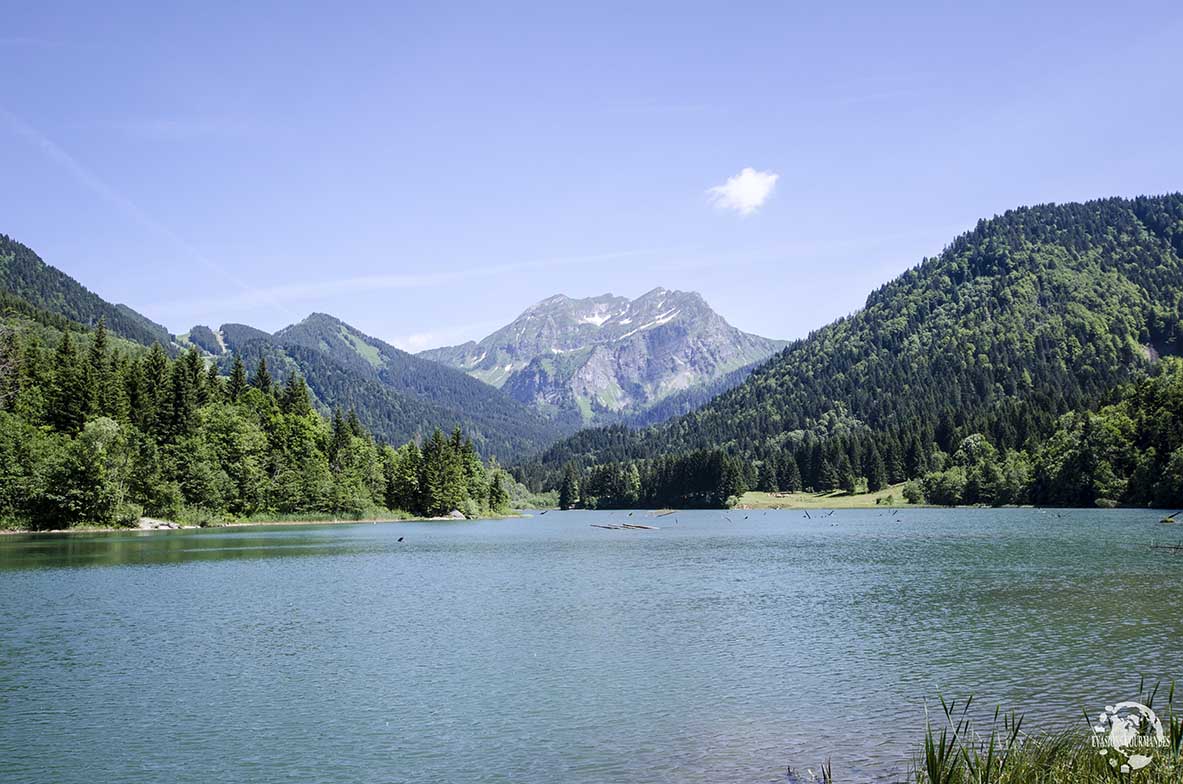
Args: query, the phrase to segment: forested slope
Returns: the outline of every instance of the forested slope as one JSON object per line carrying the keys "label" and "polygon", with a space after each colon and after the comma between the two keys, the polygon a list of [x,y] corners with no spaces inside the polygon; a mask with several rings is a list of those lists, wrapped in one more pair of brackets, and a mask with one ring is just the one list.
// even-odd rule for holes
{"label": "forested slope", "polygon": [[363,334],[331,316],[315,314],[275,335],[245,324],[223,324],[217,332],[200,324],[174,339],[167,330],[127,307],[108,303],[66,274],[42,261],[31,249],[0,234],[0,317],[8,315],[58,330],[77,331],[95,326],[102,319],[108,333],[148,346],[158,343],[171,357],[193,346],[227,374],[237,355],[252,367],[265,358],[275,379],[282,384],[295,373],[305,378],[314,404],[327,416],[334,408],[353,409],[365,427],[379,439],[393,444],[430,436],[436,427],[450,433],[456,426],[464,429],[482,455],[509,460],[536,453],[559,437],[558,429],[536,412],[461,372],[409,354]]}
{"label": "forested slope", "polygon": [[41,309],[86,326],[94,326],[102,317],[111,332],[145,345],[158,342],[167,347],[171,340],[167,330],[126,306],[111,304],[87,289],[65,273],[47,264],[29,248],[0,233],[0,290]]}
{"label": "forested slope", "polygon": [[616,428],[583,432],[547,451],[540,464],[521,469],[535,481],[554,482],[557,468],[571,459],[582,465],[719,447],[752,463],[777,463],[787,452],[798,458],[804,481],[818,484],[821,457],[834,464],[845,456],[857,475],[872,445],[896,480],[925,472],[933,448],[951,454],[966,436],[980,432],[1001,450],[1023,448],[1048,435],[1062,413],[1094,406],[1134,372],[1147,368],[1152,357],[1175,352],[1183,299],[1183,195],[1173,195],[1020,208],[980,223],[944,250],[872,293],[863,309],[796,341],[735,388],[693,413],[635,434]]}

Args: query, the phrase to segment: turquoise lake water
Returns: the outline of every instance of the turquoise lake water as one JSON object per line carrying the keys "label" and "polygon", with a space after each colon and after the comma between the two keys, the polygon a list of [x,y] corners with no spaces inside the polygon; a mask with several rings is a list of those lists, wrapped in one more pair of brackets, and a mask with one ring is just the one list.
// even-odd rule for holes
{"label": "turquoise lake water", "polygon": [[1157,512],[1000,510],[813,511],[680,513],[659,519],[638,511],[630,520],[661,526],[657,531],[602,530],[589,524],[630,521],[624,513],[556,512],[529,519],[0,537],[0,780],[13,782],[786,782],[786,766],[802,771],[830,758],[839,781],[892,781],[902,774],[938,693],[1026,710],[1028,727],[1058,727],[1136,694],[1139,680],[1183,676],[1183,556],[1149,550],[1150,541],[1183,541],[1183,526],[1160,526]]}

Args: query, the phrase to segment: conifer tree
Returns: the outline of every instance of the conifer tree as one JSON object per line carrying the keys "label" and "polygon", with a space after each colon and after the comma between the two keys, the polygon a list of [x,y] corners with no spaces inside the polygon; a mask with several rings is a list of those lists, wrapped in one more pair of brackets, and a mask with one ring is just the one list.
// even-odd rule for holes
{"label": "conifer tree", "polygon": [[93,333],[87,359],[89,380],[88,384],[91,397],[89,404],[90,411],[98,415],[109,415],[113,413],[110,397],[111,388],[110,359],[108,355],[108,337],[104,317],[100,317]]}
{"label": "conifer tree", "polygon": [[880,490],[886,485],[887,477],[887,471],[881,454],[878,448],[872,443],[869,449],[864,452],[862,469],[867,481],[867,491],[874,492]]}
{"label": "conifer tree", "polygon": [[265,394],[271,394],[273,386],[273,381],[268,369],[265,357],[260,357],[254,374],[250,382],[251,386],[259,390]]}
{"label": "conifer tree", "polygon": [[216,362],[210,362],[206,370],[206,378],[204,386],[207,401],[214,402],[219,402],[223,399],[224,393],[224,388],[222,380],[219,374]]}
{"label": "conifer tree", "polygon": [[491,512],[503,512],[509,507],[509,494],[503,483],[504,479],[503,472],[500,468],[495,458],[491,458],[488,471],[489,481],[487,500],[488,507]]}
{"label": "conifer tree", "polygon": [[84,376],[69,331],[64,331],[52,361],[52,386],[48,397],[50,423],[59,430],[69,434],[75,434],[80,431],[86,420],[93,394],[88,385],[89,376]]}
{"label": "conifer tree", "polygon": [[197,406],[197,390],[194,389],[191,369],[184,360],[173,363],[170,376],[169,395],[166,405],[162,409],[163,415],[161,432],[164,443],[175,443],[191,433],[195,426],[195,414]]}
{"label": "conifer tree", "polygon": [[331,434],[327,452],[330,465],[334,470],[340,470],[349,447],[351,438],[351,431],[339,407],[335,408],[333,414]]}
{"label": "conifer tree", "polygon": [[233,363],[226,390],[229,400],[233,402],[238,402],[241,397],[245,392],[248,386],[248,382],[244,364],[240,355],[235,353]]}
{"label": "conifer tree", "polygon": [[158,441],[162,438],[168,418],[169,382],[169,360],[159,343],[154,343],[142,364],[142,412],[141,417],[145,431],[156,437]]}
{"label": "conifer tree", "polygon": [[574,464],[568,463],[565,469],[559,492],[559,504],[560,508],[565,510],[573,508],[580,501],[580,488],[578,475]]}
{"label": "conifer tree", "polygon": [[354,437],[366,437],[365,429],[362,426],[354,407],[351,407],[346,421],[350,435]]}
{"label": "conifer tree", "polygon": [[285,385],[282,403],[284,412],[290,414],[303,417],[311,413],[312,408],[307,386],[303,378],[299,374],[291,373]]}
{"label": "conifer tree", "polygon": [[816,489],[821,492],[831,491],[839,487],[840,479],[838,472],[834,465],[827,457],[823,456],[817,474]]}
{"label": "conifer tree", "polygon": [[15,331],[5,325],[0,325],[0,411],[9,410],[13,405],[20,386],[20,365],[21,353]]}

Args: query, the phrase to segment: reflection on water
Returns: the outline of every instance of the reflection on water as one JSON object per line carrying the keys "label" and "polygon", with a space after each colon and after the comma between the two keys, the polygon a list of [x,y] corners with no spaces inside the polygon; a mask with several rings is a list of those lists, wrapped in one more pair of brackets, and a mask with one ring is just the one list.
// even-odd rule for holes
{"label": "reflection on water", "polygon": [[1081,711],[1133,696],[1139,678],[1183,674],[1183,625],[1173,599],[1183,587],[1183,558],[1148,551],[1151,539],[1165,538],[1156,513],[1129,511],[1042,512],[1034,510],[852,510],[810,520],[798,512],[735,514],[684,512],[651,521],[658,531],[603,530],[590,523],[622,522],[624,513],[558,513],[522,520],[0,537],[0,752],[7,780],[146,781],[654,782],[783,781],[786,764],[801,769],[832,757],[835,771],[845,781],[889,779],[901,770],[922,724],[924,699],[975,694],[985,706],[999,701],[1028,711],[1031,723],[1075,721]]}

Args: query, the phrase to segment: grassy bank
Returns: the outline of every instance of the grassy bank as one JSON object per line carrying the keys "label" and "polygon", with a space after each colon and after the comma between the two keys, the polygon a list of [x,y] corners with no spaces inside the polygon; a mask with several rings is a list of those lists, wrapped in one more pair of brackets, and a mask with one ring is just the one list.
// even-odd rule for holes
{"label": "grassy bank", "polygon": [[[1176,707],[1173,683],[1164,695],[1157,686],[1134,701],[1152,710],[1159,723],[1156,729],[1141,710],[1118,706],[1097,707],[1095,713],[1082,713],[1080,722],[1059,731],[1029,733],[1021,715],[994,710],[992,719],[978,726],[972,698],[963,702],[940,703],[930,714],[926,733],[915,754],[904,784],[1113,784],[1118,781],[1133,784],[1178,784],[1183,781],[1183,716]],[[829,761],[801,775],[789,768],[790,782],[842,782],[842,770],[835,774]],[[1140,717],[1136,725],[1125,725],[1116,715]],[[1121,739],[1122,729],[1131,726],[1138,727]],[[1114,737],[1123,741],[1114,747]]]}
{"label": "grassy bank", "polygon": [[881,508],[885,505],[896,506],[910,506],[902,498],[903,483],[889,486],[875,492],[850,494],[840,491],[824,493],[784,493],[748,492],[741,496],[737,508],[762,509],[824,509],[847,508]]}
{"label": "grassy bank", "polygon": [[941,711],[930,721],[922,750],[918,753],[912,779],[918,784],[1088,784],[1120,781],[1147,784],[1177,784],[1183,780],[1183,758],[1179,757],[1183,738],[1183,717],[1175,709],[1173,684],[1166,693],[1166,700],[1156,703],[1158,687],[1136,700],[1157,713],[1161,737],[1138,710],[1131,714],[1140,717],[1138,740],[1118,750],[1108,743],[1112,736],[1107,716],[1098,708],[1096,715],[1083,714],[1079,726],[1054,733],[1024,734],[1022,717],[995,711],[993,721],[980,732],[970,717],[971,699],[962,704],[941,702]]}
{"label": "grassy bank", "polygon": [[[161,521],[175,524],[176,528],[160,528],[128,526],[82,524],[63,529],[46,529],[24,528],[10,524],[0,526],[0,535],[31,534],[152,532],[183,529],[309,525],[309,526],[375,523],[454,521],[448,517],[416,517],[400,511],[377,516],[347,517],[329,517],[323,514],[267,515],[254,517],[220,518],[182,516],[179,520]],[[527,518],[536,513],[532,510],[500,514],[486,514],[472,520]]]}

